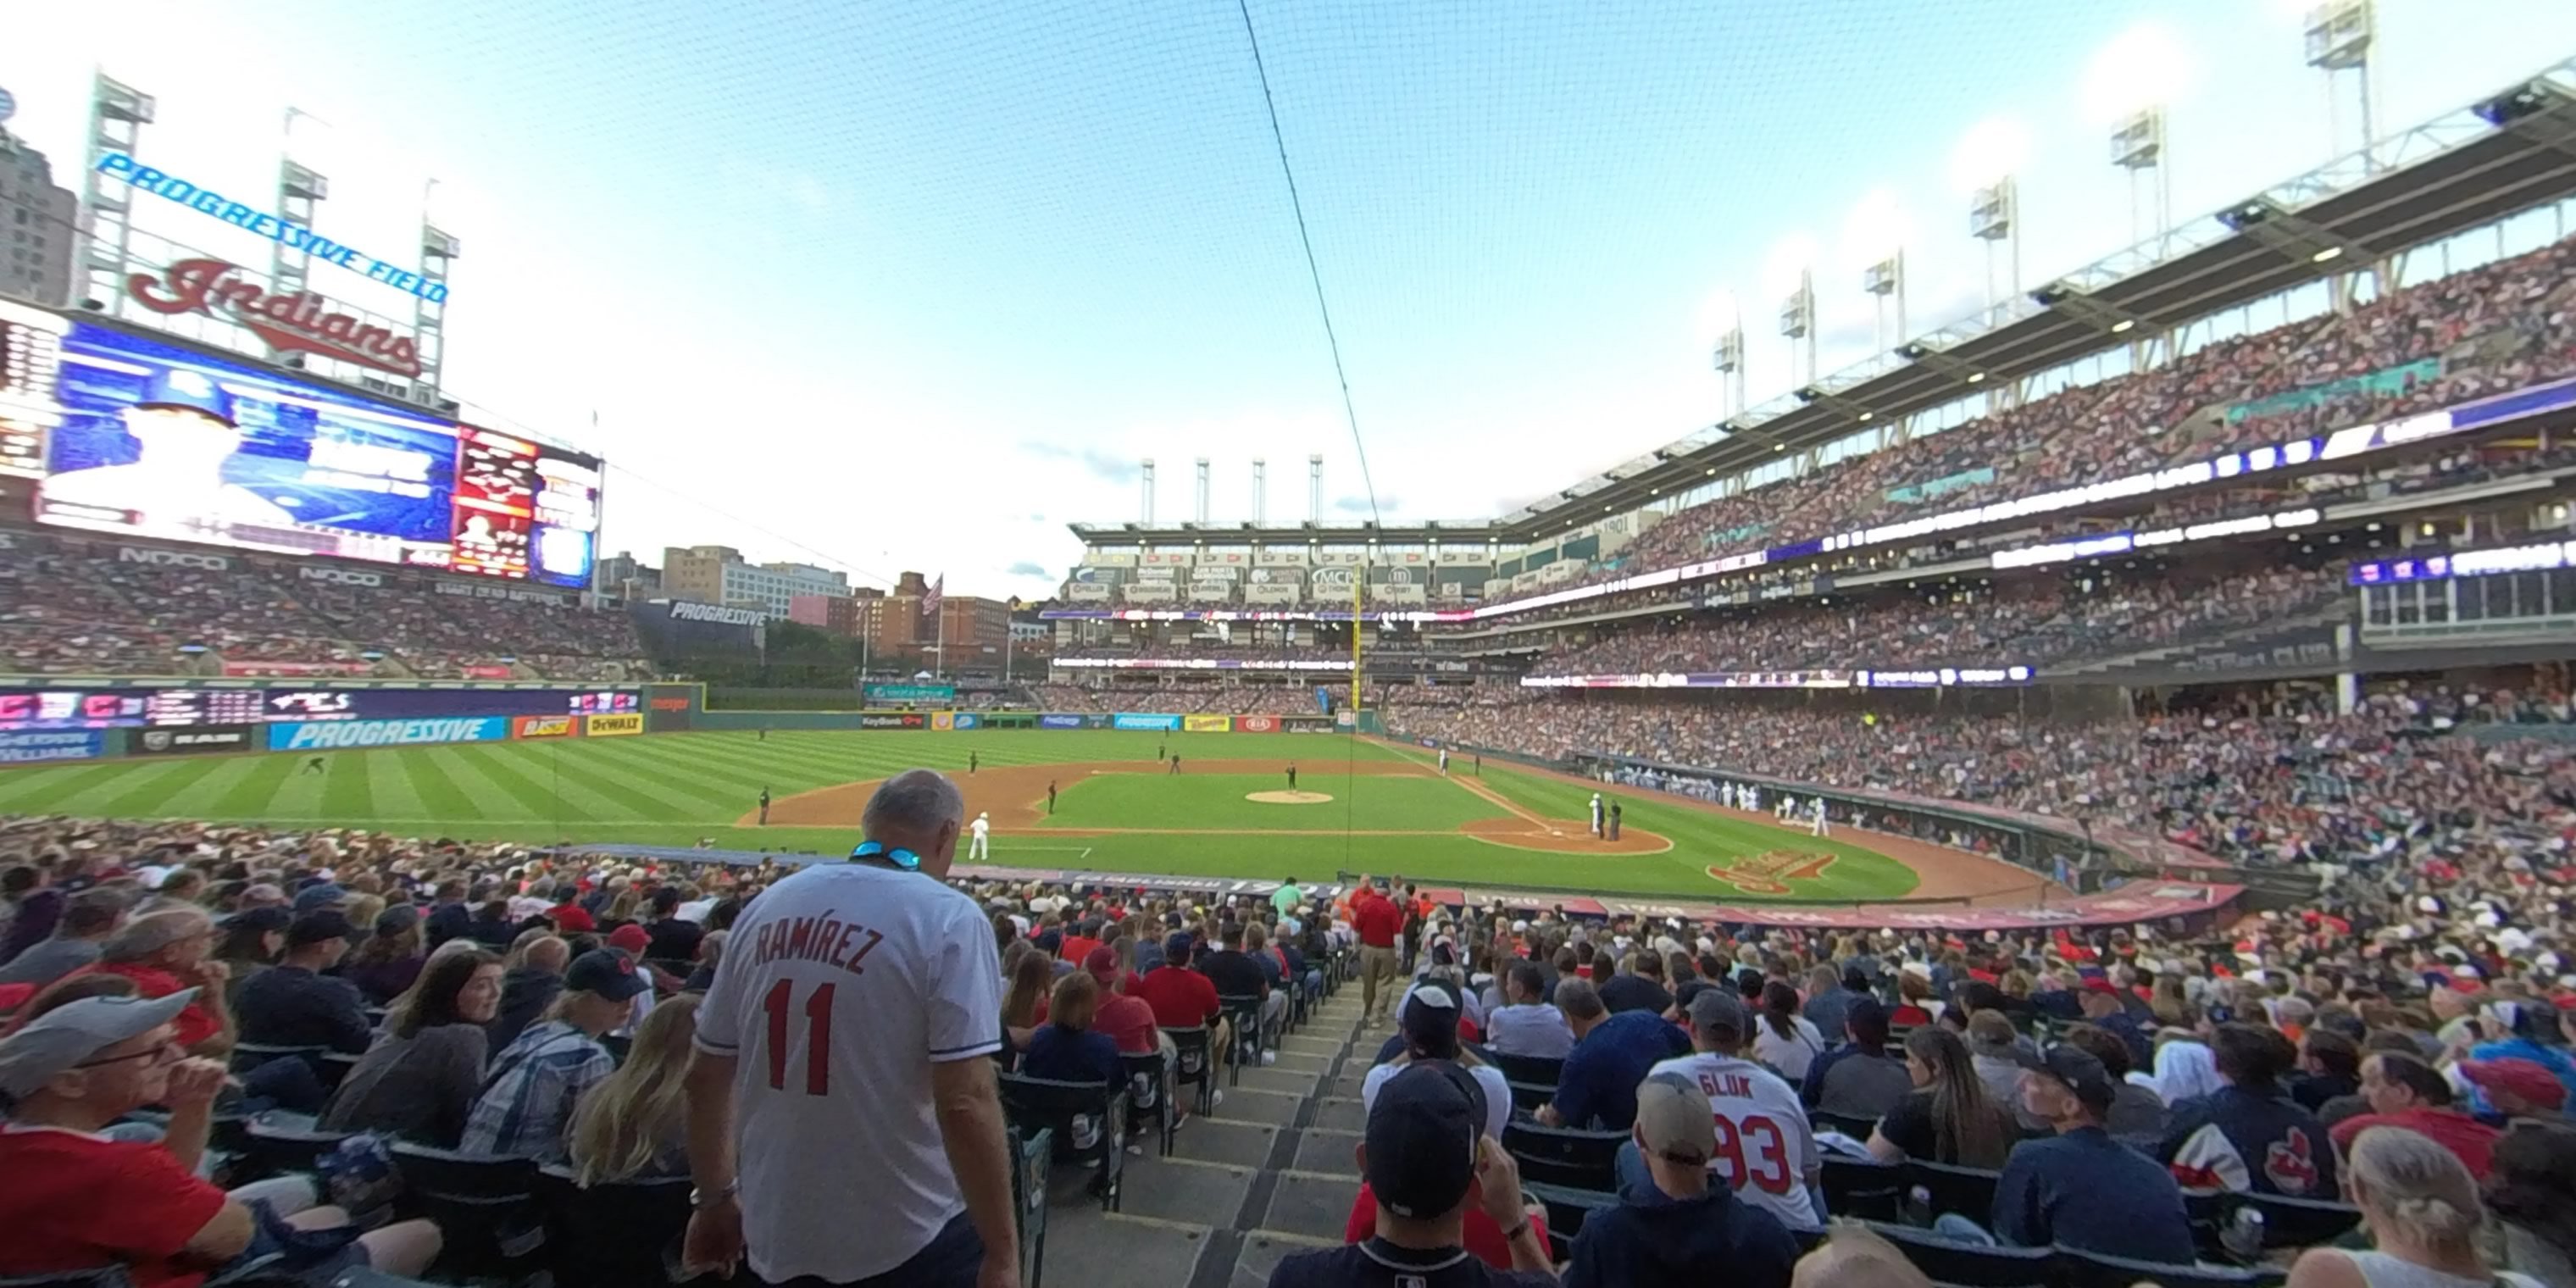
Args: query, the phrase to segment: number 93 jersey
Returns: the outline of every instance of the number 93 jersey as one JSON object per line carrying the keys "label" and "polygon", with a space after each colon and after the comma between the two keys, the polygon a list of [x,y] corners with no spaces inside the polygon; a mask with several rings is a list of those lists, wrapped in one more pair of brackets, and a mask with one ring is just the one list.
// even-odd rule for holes
{"label": "number 93 jersey", "polygon": [[695,1044],[705,1053],[734,1059],[733,1103],[746,1254],[755,1272],[773,1282],[811,1275],[831,1283],[860,1279],[895,1269],[965,1209],[933,1112],[933,1064],[987,1057],[1001,1046],[1001,991],[990,923],[971,898],[930,876],[852,862],[809,866],[760,894],[734,928],[699,1016]]}
{"label": "number 93 jersey", "polygon": [[1715,1178],[1728,1184],[1740,1199],[1769,1211],[1792,1229],[1821,1227],[1824,1223],[1808,1185],[1821,1171],[1821,1157],[1798,1093],[1782,1078],[1759,1064],[1729,1056],[1701,1053],[1656,1063],[1648,1077],[1675,1072],[1692,1080],[1710,1100],[1714,1118],[1714,1149],[1710,1170]]}

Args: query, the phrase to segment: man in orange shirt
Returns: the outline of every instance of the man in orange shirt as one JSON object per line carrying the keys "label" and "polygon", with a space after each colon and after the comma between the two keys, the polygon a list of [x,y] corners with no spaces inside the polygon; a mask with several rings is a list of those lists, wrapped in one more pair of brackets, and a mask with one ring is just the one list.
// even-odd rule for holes
{"label": "man in orange shirt", "polygon": [[[1359,940],[1362,970],[1364,1022],[1374,1025],[1384,1022],[1387,1007],[1392,1007],[1397,990],[1393,987],[1398,973],[1397,941],[1403,927],[1404,914],[1396,902],[1365,881],[1353,898],[1351,920]],[[1385,1003],[1380,1002],[1383,983]]]}

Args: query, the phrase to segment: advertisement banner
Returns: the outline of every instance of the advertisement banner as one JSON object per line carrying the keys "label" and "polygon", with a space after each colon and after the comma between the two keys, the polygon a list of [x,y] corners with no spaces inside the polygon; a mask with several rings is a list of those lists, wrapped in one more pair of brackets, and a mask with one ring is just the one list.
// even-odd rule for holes
{"label": "advertisement banner", "polygon": [[81,731],[34,731],[0,732],[0,764],[20,764],[97,758],[103,754],[105,735],[95,730]]}
{"label": "advertisement banner", "polygon": [[339,720],[392,719],[452,715],[487,715],[502,716],[639,712],[642,706],[641,694],[631,690],[499,689],[271,689],[265,691],[265,709],[269,720]]}
{"label": "advertisement banner", "polygon": [[926,725],[926,718],[922,713],[907,712],[903,713],[862,713],[859,717],[859,728],[864,729],[923,729]]}
{"label": "advertisement banner", "polygon": [[977,728],[983,723],[983,719],[978,713],[966,712],[959,712],[954,714],[953,727],[958,730],[971,730]]}
{"label": "advertisement banner", "polygon": [[1219,733],[1232,731],[1232,719],[1226,715],[1191,714],[1182,717],[1182,727],[1185,732],[1200,732]]}
{"label": "advertisement banner", "polygon": [[505,680],[513,678],[513,671],[509,666],[494,664],[476,664],[462,667],[463,678],[479,680]]}
{"label": "advertisement banner", "polygon": [[1280,726],[1277,718],[1266,715],[1249,715],[1234,718],[1234,726],[1237,731],[1246,732],[1277,732]]}
{"label": "advertisement banner", "polygon": [[167,729],[147,729],[134,736],[130,748],[135,755],[154,755],[255,750],[261,748],[256,726],[240,724]]}
{"label": "advertisement banner", "polygon": [[901,706],[953,704],[957,693],[953,684],[921,683],[867,683],[862,686],[863,701],[871,705]]}
{"label": "advertisement banner", "polygon": [[1337,723],[1333,717],[1315,716],[1311,717],[1283,716],[1279,720],[1281,730],[1290,733],[1331,733],[1336,731]]}
{"label": "advertisement banner", "polygon": [[[572,716],[525,716],[515,719],[514,736],[520,739],[528,739],[571,736],[573,732]],[[593,716],[592,720],[613,719],[631,719],[635,717],[601,717]]]}
{"label": "advertisement banner", "polygon": [[1112,719],[1112,727],[1121,730],[1141,730],[1170,731],[1180,728],[1180,716],[1164,714],[1118,713]]}
{"label": "advertisement banner", "polygon": [[309,662],[238,660],[227,659],[223,664],[223,674],[228,677],[356,676],[370,674],[375,664],[363,662]]}
{"label": "advertisement banner", "polygon": [[270,750],[295,751],[390,746],[502,741],[508,738],[511,724],[502,716],[464,718],[273,723],[267,727]]}
{"label": "advertisement banner", "polygon": [[935,731],[952,731],[956,726],[956,717],[954,713],[945,711],[930,713],[930,728]]}
{"label": "advertisement banner", "polygon": [[1086,718],[1081,714],[1041,713],[1038,719],[1038,727],[1042,729],[1081,729],[1086,727]]}
{"label": "advertisement banner", "polygon": [[584,724],[584,736],[591,737],[622,736],[642,734],[645,730],[644,717],[640,714],[589,715]]}
{"label": "advertisement banner", "polygon": [[1090,729],[1104,729],[1111,728],[1113,723],[1111,715],[1104,713],[1087,713],[1082,718],[1084,727]]}

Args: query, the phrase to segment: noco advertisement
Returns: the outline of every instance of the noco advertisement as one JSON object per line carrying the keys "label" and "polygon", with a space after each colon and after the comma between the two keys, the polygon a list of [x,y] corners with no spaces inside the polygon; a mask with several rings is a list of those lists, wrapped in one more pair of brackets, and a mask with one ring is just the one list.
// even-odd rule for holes
{"label": "noco advertisement", "polygon": [[596,457],[444,420],[411,408],[91,322],[73,321],[61,339],[53,378],[10,390],[19,404],[52,404],[35,517],[46,523],[120,535],[159,537],[301,556],[318,555],[472,572],[580,588],[590,581],[599,516],[601,463]]}
{"label": "noco advertisement", "polygon": [[637,713],[643,708],[639,690],[496,689],[492,690],[299,688],[175,689],[117,687],[89,689],[0,688],[0,731],[211,727],[302,722],[322,723],[466,716],[578,716]]}

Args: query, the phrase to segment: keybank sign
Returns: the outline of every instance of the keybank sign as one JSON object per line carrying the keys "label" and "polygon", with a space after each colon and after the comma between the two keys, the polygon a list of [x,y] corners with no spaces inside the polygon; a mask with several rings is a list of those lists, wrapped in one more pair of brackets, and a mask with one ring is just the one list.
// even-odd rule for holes
{"label": "keybank sign", "polygon": [[283,723],[267,726],[271,750],[292,751],[494,741],[508,739],[510,722],[507,717],[475,717],[471,718]]}
{"label": "keybank sign", "polygon": [[449,299],[449,287],[396,264],[379,259],[319,235],[311,229],[228,198],[141,163],[127,153],[109,152],[96,165],[99,172],[217,219],[309,254],[313,259],[330,263],[436,304]]}

